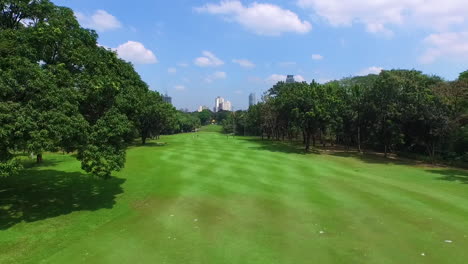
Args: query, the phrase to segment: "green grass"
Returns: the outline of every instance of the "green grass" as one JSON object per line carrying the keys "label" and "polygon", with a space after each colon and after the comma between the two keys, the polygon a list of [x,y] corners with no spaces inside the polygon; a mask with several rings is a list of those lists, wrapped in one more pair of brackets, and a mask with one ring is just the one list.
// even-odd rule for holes
{"label": "green grass", "polygon": [[468,172],[444,168],[435,168],[372,157],[345,153],[305,155],[295,148],[279,143],[264,142],[253,138],[229,138],[217,132],[220,127],[210,126],[199,133],[162,137],[165,145],[152,142],[147,146],[132,147],[128,152],[126,168],[108,182],[87,176],[79,168],[79,163],[71,156],[55,154],[45,155],[45,165],[28,169],[18,177],[0,180],[0,263],[246,263],[468,263]]}

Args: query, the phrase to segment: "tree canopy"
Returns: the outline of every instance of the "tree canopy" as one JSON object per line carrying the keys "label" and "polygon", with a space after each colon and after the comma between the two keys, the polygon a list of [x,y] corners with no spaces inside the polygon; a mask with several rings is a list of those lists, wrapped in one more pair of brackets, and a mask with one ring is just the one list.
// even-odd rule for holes
{"label": "tree canopy", "polygon": [[255,135],[277,140],[301,139],[307,151],[319,141],[323,144],[341,144],[348,147],[355,147],[360,151],[364,148],[380,151],[386,154],[392,152],[417,153],[428,155],[433,161],[436,157],[468,161],[468,121],[468,80],[463,79],[467,72],[461,74],[458,80],[449,83],[436,76],[429,76],[415,70],[388,70],[375,75],[352,77],[319,85],[314,80],[310,83],[289,83],[279,82],[266,92],[261,103],[250,107],[247,111],[238,113],[223,123],[226,131],[232,133],[234,127],[243,127],[248,134]]}
{"label": "tree canopy", "polygon": [[101,47],[97,43],[98,35],[92,30],[85,29],[79,25],[71,9],[57,6],[46,0],[11,0],[0,2],[0,112],[0,175],[5,176],[13,174],[20,169],[20,163],[13,158],[18,151],[35,154],[39,163],[43,160],[43,153],[50,151],[76,152],[84,170],[98,176],[108,178],[112,172],[120,170],[124,165],[126,148],[136,136],[140,135],[144,144],[148,137],[157,136],[169,127],[176,114],[175,108],[165,103],[159,93],[151,91],[136,72],[131,64],[118,58],[114,51]]}

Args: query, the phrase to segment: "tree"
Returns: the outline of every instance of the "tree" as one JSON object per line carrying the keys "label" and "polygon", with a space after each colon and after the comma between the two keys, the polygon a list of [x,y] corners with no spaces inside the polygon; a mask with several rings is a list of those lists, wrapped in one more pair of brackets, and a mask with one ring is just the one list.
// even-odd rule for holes
{"label": "tree", "polygon": [[152,137],[158,137],[163,132],[164,128],[168,127],[172,118],[175,114],[175,109],[169,104],[164,102],[163,99],[159,93],[151,91],[148,91],[148,93],[145,97],[141,112],[139,123],[139,128],[143,145],[146,143],[147,138]]}
{"label": "tree", "polygon": [[459,78],[457,79],[460,81],[468,81],[468,70],[466,71],[465,71],[459,74]]}
{"label": "tree", "polygon": [[124,167],[125,161],[125,150],[126,146],[125,139],[125,135],[132,132],[132,125],[126,116],[118,112],[118,109],[112,109],[100,119],[91,128],[88,142],[79,151],[78,158],[82,163],[82,169],[92,174],[103,178],[108,179],[113,171],[118,171]]}
{"label": "tree", "polygon": [[56,6],[47,0],[12,0],[0,2],[0,119],[3,121],[0,128],[0,174],[5,175],[15,171],[14,153],[20,150],[36,153],[38,162],[42,161],[44,152],[61,150],[68,152],[78,151],[82,166],[85,170],[95,175],[108,178],[112,171],[121,169],[124,164],[126,147],[139,133],[143,135],[159,135],[168,124],[169,115],[174,113],[173,108],[163,103],[159,95],[150,91],[131,64],[119,59],[115,52],[98,46],[96,32],[81,27],[76,19],[72,10],[68,8]]}
{"label": "tree", "polygon": [[197,114],[200,121],[202,125],[207,125],[211,122],[213,118],[213,114],[210,110],[206,109],[203,110]]}

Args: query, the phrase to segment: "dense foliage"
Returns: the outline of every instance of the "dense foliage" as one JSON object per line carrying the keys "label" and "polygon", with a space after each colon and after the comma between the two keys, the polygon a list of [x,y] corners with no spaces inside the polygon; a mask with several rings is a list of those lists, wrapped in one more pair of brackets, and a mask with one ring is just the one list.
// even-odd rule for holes
{"label": "dense foliage", "polygon": [[319,141],[323,144],[340,144],[350,147],[355,147],[360,151],[364,147],[388,153],[395,152],[426,154],[433,160],[437,157],[468,162],[468,78],[464,72],[457,81],[447,82],[438,77],[425,75],[416,70],[392,70],[383,72],[379,75],[373,75],[349,78],[324,84],[312,83],[296,83],[288,84],[280,82],[266,92],[262,102],[250,107],[248,111],[240,111],[231,114],[223,124],[225,131],[231,133],[256,135],[278,140],[302,140],[307,151]]}
{"label": "dense foliage", "polygon": [[43,152],[52,151],[76,152],[84,170],[95,175],[108,178],[112,171],[119,171],[125,164],[125,148],[139,135],[144,145],[147,138],[154,137],[185,122],[172,106],[163,102],[161,95],[150,90],[135,71],[132,65],[118,58],[114,51],[98,46],[96,32],[81,27],[77,21],[72,10],[54,5],[48,0],[12,0],[0,2],[0,176],[10,176],[21,169],[20,162],[14,158],[17,152],[34,153],[39,163],[43,160]]}

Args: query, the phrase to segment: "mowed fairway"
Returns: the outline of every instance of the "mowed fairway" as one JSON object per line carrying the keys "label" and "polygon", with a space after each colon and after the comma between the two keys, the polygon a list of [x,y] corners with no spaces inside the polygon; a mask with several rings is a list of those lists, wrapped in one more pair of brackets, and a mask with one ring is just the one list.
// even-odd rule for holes
{"label": "mowed fairway", "polygon": [[126,168],[109,181],[91,178],[80,171],[79,164],[73,157],[56,154],[44,156],[47,161],[42,167],[29,169],[20,177],[0,180],[0,263],[213,263],[295,263],[468,263],[468,173],[464,171],[407,164],[371,157],[354,157],[345,153],[305,155],[280,143],[265,142],[252,138],[229,138],[217,132],[215,127],[208,127],[196,136],[189,134],[162,137],[163,146],[152,141],[148,146],[133,147],[128,151]]}

